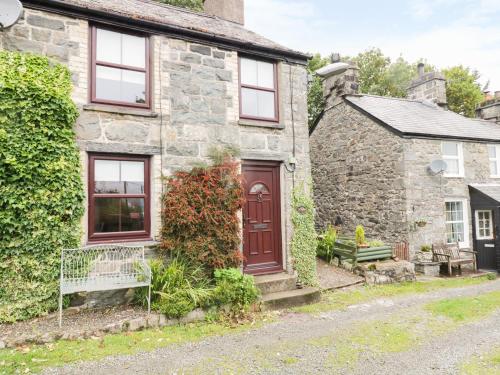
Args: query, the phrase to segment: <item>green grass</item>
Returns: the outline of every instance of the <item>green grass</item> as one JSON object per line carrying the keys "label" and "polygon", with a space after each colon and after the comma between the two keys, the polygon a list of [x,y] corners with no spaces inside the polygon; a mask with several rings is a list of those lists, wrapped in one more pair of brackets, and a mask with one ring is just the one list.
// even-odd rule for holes
{"label": "green grass", "polygon": [[106,336],[99,340],[61,341],[51,344],[13,349],[6,349],[0,350],[0,375],[19,373],[38,372],[45,368],[50,367],[60,366],[78,361],[98,360],[111,355],[126,354],[131,354],[142,351],[151,351],[155,349],[185,342],[195,342],[210,336],[220,335],[238,332],[249,329],[251,325],[243,325],[236,328],[231,328],[225,325],[212,323],[195,324],[174,326],[156,330],[149,330]]}
{"label": "green grass", "polygon": [[293,311],[303,313],[310,313],[314,314],[323,312],[344,309],[349,306],[384,297],[390,297],[403,295],[424,293],[445,288],[454,288],[475,285],[490,281],[485,277],[456,279],[443,279],[427,282],[414,282],[376,286],[366,286],[355,290],[337,291],[323,293],[322,300],[318,303],[294,308]]}
{"label": "green grass", "polygon": [[461,373],[464,375],[480,375],[484,374],[495,375],[500,375],[500,346],[494,349],[485,355],[481,356],[475,356],[461,366]]}
{"label": "green grass", "polygon": [[488,293],[475,297],[463,297],[441,300],[427,304],[426,309],[435,315],[444,316],[456,322],[466,322],[479,319],[500,308],[500,291],[497,291]]}

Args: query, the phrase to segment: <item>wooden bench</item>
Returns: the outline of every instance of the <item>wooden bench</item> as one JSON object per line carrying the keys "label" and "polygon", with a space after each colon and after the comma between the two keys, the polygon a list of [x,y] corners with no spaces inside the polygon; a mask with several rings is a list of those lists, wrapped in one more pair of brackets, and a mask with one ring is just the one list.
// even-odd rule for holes
{"label": "wooden bench", "polygon": [[[460,266],[467,264],[473,264],[473,270],[476,271],[477,269],[477,263],[476,256],[477,252],[470,250],[460,249],[458,241],[457,243],[447,244],[441,243],[432,245],[433,261],[438,262],[442,264],[446,264],[448,269],[448,275],[451,276],[452,274],[452,268],[454,267],[458,268],[460,275],[462,271]],[[463,257],[461,254],[462,253],[472,254],[472,257],[468,258]]]}
{"label": "wooden bench", "polygon": [[347,259],[352,260],[354,266],[356,266],[358,262],[374,260],[381,260],[390,259],[392,256],[392,249],[390,246],[372,247],[365,248],[359,247],[351,242],[353,241],[343,239],[339,239],[335,242],[335,246],[333,250],[333,258],[339,258],[339,265],[343,264],[342,263],[343,259]]}
{"label": "wooden bench", "polygon": [[144,255],[144,246],[98,245],[83,248],[71,249],[63,249],[61,256],[60,291],[59,302],[59,326],[62,326],[62,311],[63,295],[71,294],[79,292],[87,292],[134,288],[139,287],[149,287],[148,300],[148,314],[150,310],[151,290],[151,271]]}

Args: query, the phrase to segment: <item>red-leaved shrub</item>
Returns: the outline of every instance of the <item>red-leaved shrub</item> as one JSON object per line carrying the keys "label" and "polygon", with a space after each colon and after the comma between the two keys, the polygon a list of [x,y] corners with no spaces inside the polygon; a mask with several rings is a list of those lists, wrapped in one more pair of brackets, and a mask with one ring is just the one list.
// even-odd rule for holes
{"label": "red-leaved shrub", "polygon": [[161,251],[167,253],[175,251],[181,253],[195,263],[204,265],[210,270],[221,268],[237,267],[242,263],[240,228],[238,213],[244,203],[244,196],[238,162],[228,155],[227,155],[210,167],[195,167],[190,172],[179,171],[166,180],[166,192],[163,197],[162,210],[162,232]]}

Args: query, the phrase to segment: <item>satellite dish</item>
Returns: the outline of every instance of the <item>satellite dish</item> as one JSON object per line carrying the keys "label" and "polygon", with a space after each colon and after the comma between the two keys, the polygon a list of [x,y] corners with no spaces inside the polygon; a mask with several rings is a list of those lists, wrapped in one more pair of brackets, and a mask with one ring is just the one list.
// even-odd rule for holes
{"label": "satellite dish", "polygon": [[18,0],[0,0],[0,29],[8,28],[15,24],[19,19],[22,13],[23,8],[21,2]]}
{"label": "satellite dish", "polygon": [[447,168],[447,165],[445,161],[443,160],[435,160],[430,164],[429,169],[429,171],[434,175],[436,175],[445,172]]}

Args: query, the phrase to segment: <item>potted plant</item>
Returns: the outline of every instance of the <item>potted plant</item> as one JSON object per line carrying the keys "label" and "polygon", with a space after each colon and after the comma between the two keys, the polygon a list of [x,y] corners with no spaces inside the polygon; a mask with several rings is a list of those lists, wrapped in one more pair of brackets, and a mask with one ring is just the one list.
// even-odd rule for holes
{"label": "potted plant", "polygon": [[369,246],[366,242],[364,229],[362,225],[358,225],[356,228],[355,233],[355,239],[356,245],[360,248],[368,248]]}
{"label": "potted plant", "polygon": [[419,252],[417,252],[416,256],[416,260],[420,262],[431,262],[432,260],[432,247],[429,245],[425,244],[423,245],[422,245]]}
{"label": "potted plant", "polygon": [[425,227],[427,223],[427,220],[424,218],[419,218],[415,220],[415,224],[419,227]]}

